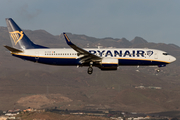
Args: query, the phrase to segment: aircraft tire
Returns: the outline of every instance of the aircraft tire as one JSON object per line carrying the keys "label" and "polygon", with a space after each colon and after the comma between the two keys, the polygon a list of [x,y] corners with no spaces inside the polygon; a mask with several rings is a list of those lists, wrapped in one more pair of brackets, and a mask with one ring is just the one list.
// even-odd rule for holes
{"label": "aircraft tire", "polygon": [[159,73],[160,71],[160,69],[157,69],[156,72]]}
{"label": "aircraft tire", "polygon": [[89,67],[87,72],[88,74],[92,74],[93,72],[93,68],[91,67]]}

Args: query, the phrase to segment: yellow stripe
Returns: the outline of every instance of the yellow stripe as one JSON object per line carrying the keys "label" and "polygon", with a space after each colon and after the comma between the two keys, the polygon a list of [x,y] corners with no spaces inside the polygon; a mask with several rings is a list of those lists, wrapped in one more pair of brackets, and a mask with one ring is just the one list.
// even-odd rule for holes
{"label": "yellow stripe", "polygon": [[68,41],[69,42],[71,42],[67,36],[68,35],[64,34],[66,38]]}
{"label": "yellow stripe", "polygon": [[101,63],[104,64],[119,64],[117,63]]}
{"label": "yellow stripe", "polygon": [[[35,57],[44,58],[64,58],[75,59],[78,57],[56,57],[42,56],[37,56],[27,55],[15,53],[11,53],[11,54],[23,56]],[[146,59],[130,58],[113,58],[116,59],[124,59],[128,60],[126,59],[131,60],[139,60],[150,61],[154,61],[168,63],[169,65],[170,62],[158,60]]]}

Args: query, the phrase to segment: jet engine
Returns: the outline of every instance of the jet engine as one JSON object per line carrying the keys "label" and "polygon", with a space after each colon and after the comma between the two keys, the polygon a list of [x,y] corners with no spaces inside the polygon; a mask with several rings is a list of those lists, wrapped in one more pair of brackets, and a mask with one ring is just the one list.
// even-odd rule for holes
{"label": "jet engine", "polygon": [[101,62],[100,63],[100,67],[98,67],[102,70],[117,70],[118,64],[118,59],[110,58],[103,58]]}

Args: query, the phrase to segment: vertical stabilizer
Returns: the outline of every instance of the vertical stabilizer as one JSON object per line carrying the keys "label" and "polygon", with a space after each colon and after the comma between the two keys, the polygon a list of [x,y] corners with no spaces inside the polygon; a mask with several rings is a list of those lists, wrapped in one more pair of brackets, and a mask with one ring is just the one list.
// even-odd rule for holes
{"label": "vertical stabilizer", "polygon": [[34,44],[26,35],[21,29],[14,21],[12,18],[6,18],[7,27],[8,29],[11,41],[13,47],[19,49],[24,49],[22,50],[26,49],[41,48],[47,48],[39,45]]}

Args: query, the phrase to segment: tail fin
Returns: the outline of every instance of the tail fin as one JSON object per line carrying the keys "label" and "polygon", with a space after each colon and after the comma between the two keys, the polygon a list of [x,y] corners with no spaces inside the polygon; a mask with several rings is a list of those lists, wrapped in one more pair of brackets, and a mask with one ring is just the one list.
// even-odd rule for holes
{"label": "tail fin", "polygon": [[13,20],[12,18],[6,18],[7,27],[8,29],[11,41],[13,47],[17,49],[24,49],[22,50],[26,49],[41,48],[48,48],[46,47],[34,44],[26,35],[21,29]]}

